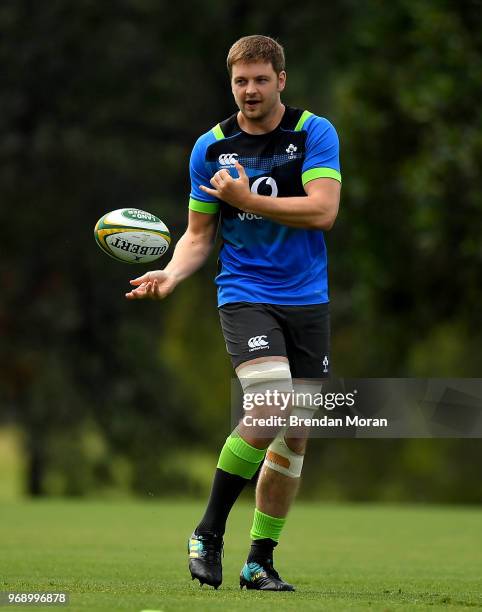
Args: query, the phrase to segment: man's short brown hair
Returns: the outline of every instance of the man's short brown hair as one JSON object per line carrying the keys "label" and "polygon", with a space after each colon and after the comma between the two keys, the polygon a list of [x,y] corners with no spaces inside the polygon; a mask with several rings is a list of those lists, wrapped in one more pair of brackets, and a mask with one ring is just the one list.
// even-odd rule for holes
{"label": "man's short brown hair", "polygon": [[272,64],[274,71],[278,74],[285,69],[285,59],[283,47],[276,41],[269,37],[261,35],[252,35],[243,37],[235,42],[230,49],[227,58],[227,66],[229,74],[232,75],[232,66],[239,61],[248,63],[260,61]]}

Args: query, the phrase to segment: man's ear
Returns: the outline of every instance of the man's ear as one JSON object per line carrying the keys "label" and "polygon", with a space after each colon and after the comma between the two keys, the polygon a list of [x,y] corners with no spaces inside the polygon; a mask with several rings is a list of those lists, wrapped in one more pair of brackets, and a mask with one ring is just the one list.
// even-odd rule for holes
{"label": "man's ear", "polygon": [[286,84],[286,80],[287,76],[285,71],[281,71],[278,76],[278,91],[280,92],[284,90]]}

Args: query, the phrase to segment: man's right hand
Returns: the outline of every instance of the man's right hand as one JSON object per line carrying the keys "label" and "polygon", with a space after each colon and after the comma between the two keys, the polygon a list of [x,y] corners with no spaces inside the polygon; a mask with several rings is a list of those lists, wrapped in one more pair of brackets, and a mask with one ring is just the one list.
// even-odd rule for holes
{"label": "man's right hand", "polygon": [[148,272],[141,276],[129,282],[136,288],[125,294],[126,299],[145,299],[162,300],[174,290],[178,282],[174,274],[161,270],[157,270]]}

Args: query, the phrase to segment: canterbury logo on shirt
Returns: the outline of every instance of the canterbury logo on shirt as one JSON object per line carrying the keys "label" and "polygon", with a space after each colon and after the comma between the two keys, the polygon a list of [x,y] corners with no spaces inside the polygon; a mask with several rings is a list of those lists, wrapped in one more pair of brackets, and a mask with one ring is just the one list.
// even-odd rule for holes
{"label": "canterbury logo on shirt", "polygon": [[226,153],[228,154],[223,154],[219,155],[218,160],[220,165],[223,166],[234,166],[236,162],[238,157],[238,153]]}

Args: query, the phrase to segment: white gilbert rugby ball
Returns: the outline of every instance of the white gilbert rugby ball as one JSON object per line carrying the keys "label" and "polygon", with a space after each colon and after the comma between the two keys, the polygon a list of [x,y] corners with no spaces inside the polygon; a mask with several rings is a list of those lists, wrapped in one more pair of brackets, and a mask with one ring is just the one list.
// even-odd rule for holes
{"label": "white gilbert rugby ball", "polygon": [[123,208],[108,213],[101,217],[95,226],[94,231],[95,240],[101,249],[110,256],[121,262],[132,263],[149,263],[159,258],[168,250],[170,242],[170,234],[168,228],[159,218],[152,214],[135,208]]}

